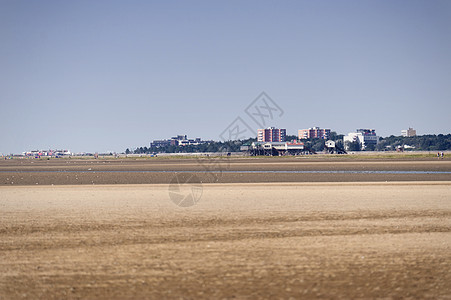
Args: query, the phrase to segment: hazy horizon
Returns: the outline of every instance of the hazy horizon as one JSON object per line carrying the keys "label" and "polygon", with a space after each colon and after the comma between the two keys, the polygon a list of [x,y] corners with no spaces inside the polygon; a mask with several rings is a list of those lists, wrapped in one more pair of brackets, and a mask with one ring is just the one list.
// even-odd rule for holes
{"label": "hazy horizon", "polygon": [[6,154],[38,149],[69,149],[73,152],[122,152],[131,147],[148,146],[152,140],[169,138],[179,134],[210,140],[220,140],[225,129],[239,116],[255,134],[259,124],[244,111],[264,90],[284,112],[265,125],[286,128],[289,135],[297,135],[297,130],[316,126],[345,134],[360,128],[374,128],[379,136],[401,135],[401,130],[413,127],[418,135],[451,133],[451,55],[451,2],[447,1],[231,1],[226,3],[205,1],[167,1],[163,2],[141,1],[44,1],[0,1],[0,126],[0,153]]}

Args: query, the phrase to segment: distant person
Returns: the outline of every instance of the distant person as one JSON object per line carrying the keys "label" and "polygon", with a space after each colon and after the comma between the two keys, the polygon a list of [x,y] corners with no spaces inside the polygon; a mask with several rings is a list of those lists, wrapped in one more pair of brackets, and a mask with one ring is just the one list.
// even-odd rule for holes
{"label": "distant person", "polygon": [[441,157],[443,160],[444,156],[444,152],[441,152]]}
{"label": "distant person", "polygon": [[440,159],[440,152],[437,153],[437,158]]}

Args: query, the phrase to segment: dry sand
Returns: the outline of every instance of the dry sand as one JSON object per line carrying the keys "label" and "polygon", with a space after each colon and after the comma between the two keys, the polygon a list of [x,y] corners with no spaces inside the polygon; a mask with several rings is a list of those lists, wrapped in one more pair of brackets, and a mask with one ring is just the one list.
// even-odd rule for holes
{"label": "dry sand", "polygon": [[[188,298],[233,298],[244,299],[267,298],[385,298],[412,298],[451,299],[451,180],[439,182],[296,183],[202,184],[201,195],[198,204],[184,209],[171,202],[167,185],[120,185],[0,186],[0,298],[60,299],[65,298]],[[189,185],[182,193],[191,191]]]}

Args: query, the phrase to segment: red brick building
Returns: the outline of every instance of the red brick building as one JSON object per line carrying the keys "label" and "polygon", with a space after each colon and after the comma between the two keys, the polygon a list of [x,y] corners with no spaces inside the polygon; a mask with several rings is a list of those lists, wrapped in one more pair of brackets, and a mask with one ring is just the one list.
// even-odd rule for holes
{"label": "red brick building", "polygon": [[268,127],[270,128],[262,129],[258,129],[257,137],[257,141],[260,142],[285,142],[286,134],[286,129],[280,129],[273,127]]}
{"label": "red brick building", "polygon": [[302,129],[298,131],[298,138],[301,139],[308,139],[313,138],[328,139],[330,136],[331,129],[322,129],[318,127],[314,127],[312,128],[306,129]]}

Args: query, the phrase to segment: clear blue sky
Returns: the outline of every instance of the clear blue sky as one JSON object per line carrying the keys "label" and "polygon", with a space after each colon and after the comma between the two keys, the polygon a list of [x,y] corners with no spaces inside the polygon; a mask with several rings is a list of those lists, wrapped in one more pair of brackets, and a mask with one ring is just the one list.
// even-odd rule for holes
{"label": "clear blue sky", "polygon": [[40,1],[0,0],[0,153],[18,153],[28,150],[46,148],[63,148],[78,152],[124,151],[128,147],[147,146],[150,141],[180,134],[218,140],[221,133],[237,116],[245,116],[244,109],[264,90],[285,112],[272,125],[287,128],[288,134],[296,134],[298,129],[318,126],[346,134],[358,128],[374,128],[380,136],[399,135],[401,130],[413,125],[418,134],[451,133],[451,1],[398,1],[115,1]]}

